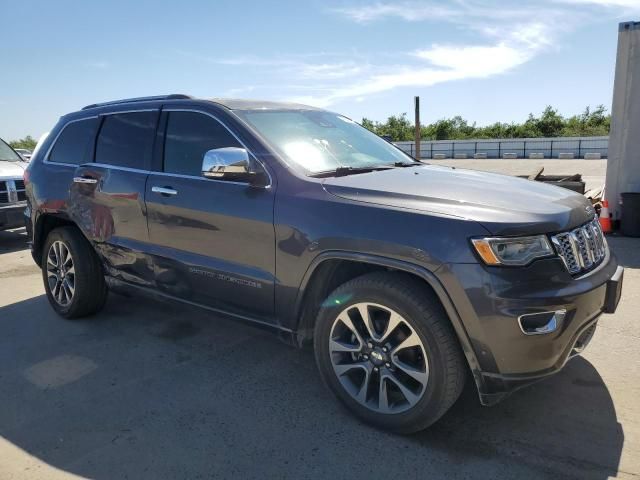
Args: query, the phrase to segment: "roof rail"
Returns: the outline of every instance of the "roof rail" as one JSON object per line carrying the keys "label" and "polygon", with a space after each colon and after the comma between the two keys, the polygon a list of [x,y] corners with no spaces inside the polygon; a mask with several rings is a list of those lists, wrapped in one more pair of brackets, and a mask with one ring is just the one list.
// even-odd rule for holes
{"label": "roof rail", "polygon": [[86,106],[81,109],[83,110],[105,106],[122,104],[139,102],[159,100],[189,99],[192,99],[193,97],[183,94],[172,94],[168,95],[164,95],[141,97],[131,98],[92,104]]}

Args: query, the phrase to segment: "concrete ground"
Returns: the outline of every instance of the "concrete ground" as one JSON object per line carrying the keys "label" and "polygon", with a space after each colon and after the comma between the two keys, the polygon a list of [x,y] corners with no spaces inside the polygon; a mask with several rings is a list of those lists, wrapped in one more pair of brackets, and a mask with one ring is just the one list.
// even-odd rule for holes
{"label": "concrete ground", "polygon": [[493,408],[480,407],[471,387],[447,415],[427,431],[408,437],[391,435],[363,425],[342,409],[320,382],[311,351],[288,348],[270,334],[190,308],[111,295],[104,311],[92,319],[68,322],[54,315],[44,295],[41,277],[25,247],[25,234],[19,232],[0,232],[0,479],[64,479],[82,477],[102,479],[227,478],[405,478],[580,479],[637,478],[640,474],[640,342],[637,321],[640,304],[640,239],[610,238],[610,243],[626,269],[624,294],[617,314],[602,316],[599,328],[584,356],[572,359],[561,373],[521,391]]}
{"label": "concrete ground", "polygon": [[536,172],[539,167],[544,167],[544,174],[551,175],[572,175],[578,173],[582,174],[587,189],[603,187],[606,173],[606,159],[600,160],[585,160],[581,159],[571,160],[545,159],[538,160],[532,159],[446,159],[444,160],[424,160],[428,163],[501,173],[509,175],[528,175]]}

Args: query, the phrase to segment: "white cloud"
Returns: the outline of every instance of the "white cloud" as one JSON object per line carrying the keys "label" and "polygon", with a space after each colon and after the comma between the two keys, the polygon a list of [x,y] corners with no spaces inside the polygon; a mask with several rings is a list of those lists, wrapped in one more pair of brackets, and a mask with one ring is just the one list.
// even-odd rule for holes
{"label": "white cloud", "polygon": [[433,66],[444,67],[461,74],[472,75],[500,73],[508,70],[527,61],[531,55],[524,49],[518,49],[501,43],[494,46],[446,46],[434,45],[432,48],[415,52],[414,56],[429,61]]}
{"label": "white cloud", "polygon": [[[494,0],[449,0],[449,2],[437,1],[404,0],[372,3],[362,3],[354,6],[331,9],[336,13],[358,23],[366,24],[391,18],[397,18],[410,22],[435,22],[444,21],[470,25],[480,20],[494,24],[499,21],[524,19],[540,16],[540,6],[522,0],[506,2]],[[546,17],[554,17],[558,13],[549,5],[544,5]],[[632,0],[609,0],[613,1],[634,1]]]}
{"label": "white cloud", "polygon": [[640,0],[558,0],[560,3],[590,5],[613,8],[624,8],[629,10],[640,11]]}
{"label": "white cloud", "polygon": [[400,3],[378,3],[333,9],[334,12],[341,14],[350,19],[360,23],[368,23],[382,18],[397,17],[407,21],[413,22],[438,19],[449,19],[457,17],[461,15],[461,11],[435,3],[398,2]]}
{"label": "white cloud", "polygon": [[366,30],[366,35],[373,39],[382,32],[380,24],[387,20],[424,24],[426,33],[432,25],[444,26],[452,32],[451,38],[462,38],[460,42],[426,44],[414,51],[381,52],[375,47],[369,55],[358,51],[322,52],[299,54],[277,54],[270,57],[251,56],[224,58],[210,58],[187,52],[177,52],[204,61],[239,68],[260,68],[264,80],[262,85],[253,87],[250,91],[257,90],[269,93],[270,98],[277,98],[281,92],[293,92],[287,99],[320,106],[328,106],[345,99],[362,102],[367,96],[403,87],[428,87],[440,83],[466,79],[485,78],[506,73],[525,64],[544,52],[558,48],[564,34],[603,16],[598,6],[640,7],[640,0],[498,0],[410,0],[388,1],[346,0],[349,5],[329,10]]}
{"label": "white cloud", "polygon": [[[361,99],[365,96],[403,87],[428,87],[439,83],[472,78],[483,78],[502,74],[524,64],[547,49],[555,48],[557,32],[571,28],[571,21],[566,18],[567,11],[547,2],[544,11],[530,2],[501,2],[497,0],[452,0],[445,2],[407,0],[398,2],[385,2],[365,3],[331,10],[351,21],[368,25],[391,18],[409,22],[436,23],[464,28],[472,34],[480,34],[476,44],[434,44],[428,47],[419,49],[409,54],[399,53],[395,56],[400,64],[368,63],[360,68],[345,69],[340,82],[330,82],[333,78],[321,74],[320,68],[316,77],[324,80],[323,87],[313,94],[294,96],[295,100],[325,107],[347,98]],[[311,65],[300,66],[300,71],[314,71]],[[577,22],[580,15],[573,15]]]}
{"label": "white cloud", "polygon": [[256,89],[256,86],[252,85],[236,88],[232,88],[226,91],[225,90],[224,96],[227,97],[236,97],[252,92]]}
{"label": "white cloud", "polygon": [[98,61],[94,60],[86,63],[85,66],[89,68],[97,69],[102,70],[106,69],[110,67],[110,63],[105,61]]}
{"label": "white cloud", "polygon": [[308,63],[293,65],[301,77],[312,78],[337,79],[351,77],[362,73],[367,67],[366,65],[350,62],[325,63],[319,64],[310,64]]}
{"label": "white cloud", "polygon": [[369,65],[363,71],[366,75],[354,75],[341,84],[335,85],[327,91],[313,95],[294,96],[292,100],[324,107],[348,98],[357,98],[402,87],[429,87],[440,83],[473,78],[485,78],[505,73],[529,61],[545,49],[552,45],[552,29],[540,23],[517,25],[511,30],[498,32],[485,32],[485,36],[494,40],[494,43],[481,45],[434,44],[428,47],[411,52],[410,57],[418,60],[418,63],[405,63],[397,65]]}

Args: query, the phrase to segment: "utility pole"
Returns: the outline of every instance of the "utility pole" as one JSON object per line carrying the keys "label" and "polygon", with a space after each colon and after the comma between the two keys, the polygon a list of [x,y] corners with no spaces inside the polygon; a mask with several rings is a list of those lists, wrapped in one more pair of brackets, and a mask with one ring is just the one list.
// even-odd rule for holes
{"label": "utility pole", "polygon": [[414,96],[415,112],[415,159],[420,161],[421,157],[421,150],[420,146],[421,138],[420,115],[420,100],[419,96]]}

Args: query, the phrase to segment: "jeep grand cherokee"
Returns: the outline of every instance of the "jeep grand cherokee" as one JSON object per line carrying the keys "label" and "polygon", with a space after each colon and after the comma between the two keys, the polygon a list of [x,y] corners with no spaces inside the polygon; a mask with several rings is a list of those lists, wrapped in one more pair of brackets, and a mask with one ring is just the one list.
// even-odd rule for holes
{"label": "jeep grand cherokee", "polygon": [[41,268],[47,296],[53,309],[66,319],[86,316],[100,311],[111,287],[156,294],[269,328],[294,345],[313,344],[320,375],[331,390],[353,413],[372,424],[398,432],[414,432],[434,423],[456,400],[468,375],[473,378],[482,404],[491,405],[517,388],[560,370],[592,338],[600,313],[614,311],[621,293],[622,271],[608,247],[590,203],[582,196],[564,189],[512,177],[420,163],[342,115],[302,105],[240,100],[199,100],[181,94],[96,104],[62,117],[28,166],[27,219],[34,259]]}

